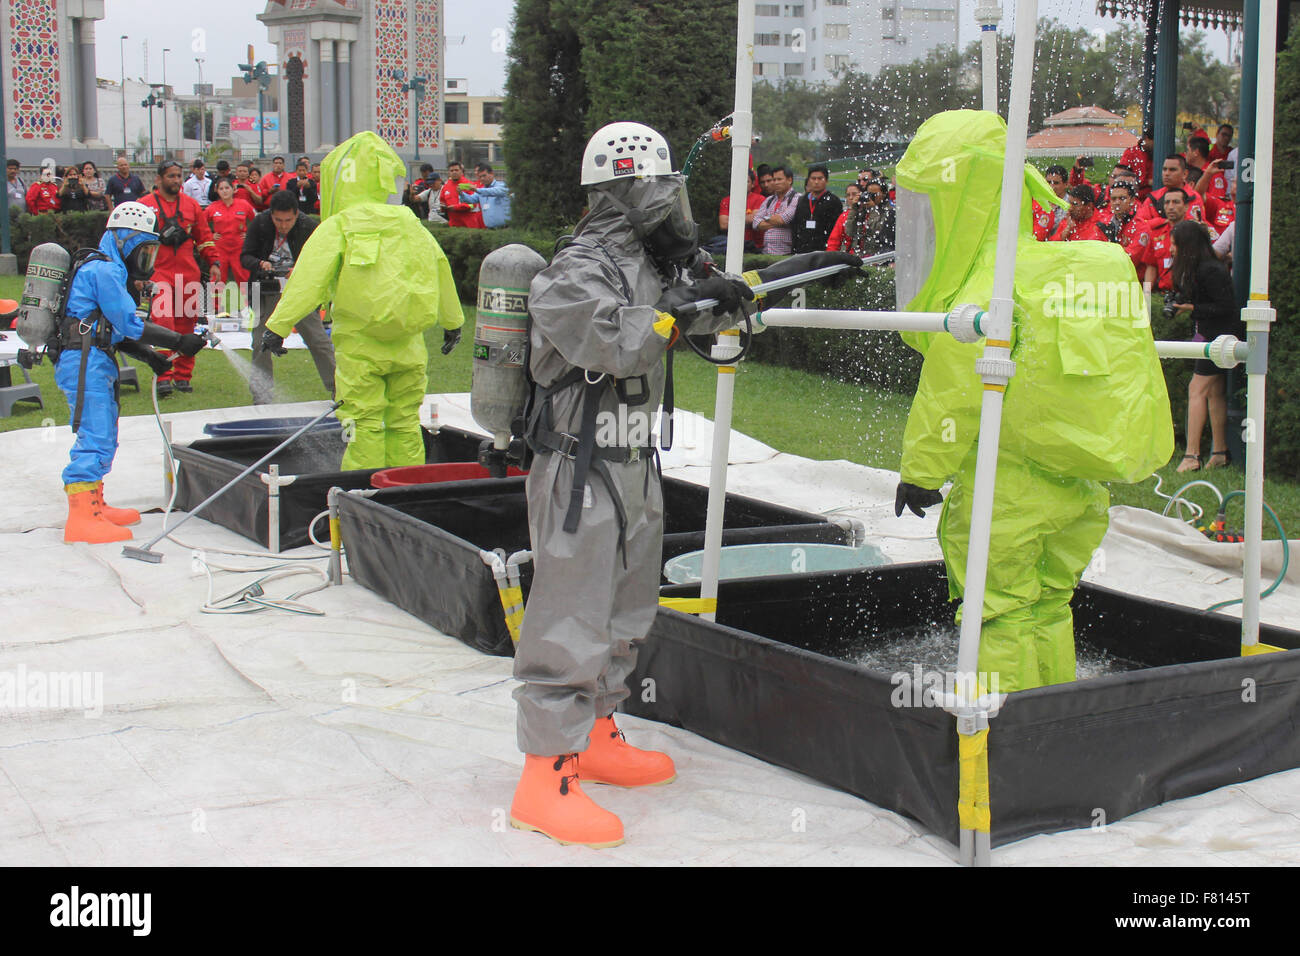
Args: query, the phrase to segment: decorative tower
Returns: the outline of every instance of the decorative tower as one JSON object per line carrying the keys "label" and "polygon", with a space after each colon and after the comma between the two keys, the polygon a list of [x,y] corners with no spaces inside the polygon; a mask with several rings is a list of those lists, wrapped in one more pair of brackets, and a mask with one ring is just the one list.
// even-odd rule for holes
{"label": "decorative tower", "polygon": [[95,50],[95,21],[104,18],[104,0],[0,0],[0,62],[4,66],[0,77],[7,155],[31,166],[50,156],[66,163],[74,156],[102,163],[111,157],[110,147],[99,138]]}
{"label": "decorative tower", "polygon": [[[270,0],[260,16],[275,46],[285,94],[280,99],[281,151],[287,156],[309,155],[318,160],[330,149],[360,130],[372,129],[409,161],[416,151],[417,135],[421,158],[441,167],[445,156],[442,132],[444,39],[441,0]],[[403,91],[403,77],[426,76],[428,93],[420,106],[417,128],[415,94]]]}

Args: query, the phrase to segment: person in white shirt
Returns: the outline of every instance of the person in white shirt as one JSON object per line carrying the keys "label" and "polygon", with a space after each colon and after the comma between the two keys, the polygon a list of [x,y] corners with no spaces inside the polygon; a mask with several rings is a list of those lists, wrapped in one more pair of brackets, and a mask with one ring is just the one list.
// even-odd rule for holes
{"label": "person in white shirt", "polygon": [[184,193],[197,201],[202,208],[206,208],[210,203],[209,193],[212,185],[211,179],[207,176],[203,160],[195,159],[192,166],[192,173],[184,183],[182,189]]}

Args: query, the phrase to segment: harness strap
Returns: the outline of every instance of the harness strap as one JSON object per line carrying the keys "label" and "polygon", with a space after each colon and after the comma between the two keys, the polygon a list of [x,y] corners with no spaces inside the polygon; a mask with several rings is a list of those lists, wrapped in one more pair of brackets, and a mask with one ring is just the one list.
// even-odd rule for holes
{"label": "harness strap", "polygon": [[594,383],[586,385],[582,400],[582,415],[569,506],[563,527],[566,533],[575,533],[580,519],[587,478],[591,467],[595,441],[596,420],[599,406],[598,393],[604,382],[603,378]]}

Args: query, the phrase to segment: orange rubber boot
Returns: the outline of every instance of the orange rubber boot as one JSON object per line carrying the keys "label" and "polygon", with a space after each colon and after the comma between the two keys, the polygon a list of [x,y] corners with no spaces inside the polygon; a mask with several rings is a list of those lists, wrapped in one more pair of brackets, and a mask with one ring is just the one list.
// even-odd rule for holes
{"label": "orange rubber boot", "polygon": [[95,489],[96,501],[104,518],[115,525],[122,526],[140,524],[140,513],[134,509],[115,508],[106,504],[103,497],[103,481],[96,483]]}
{"label": "orange rubber boot", "polygon": [[562,844],[582,844],[596,849],[617,846],[624,842],[623,824],[616,815],[600,807],[583,792],[578,782],[578,754],[554,756],[525,755],[525,768],[515,792],[511,808],[511,825],[518,829],[539,832]]}
{"label": "orange rubber boot", "polygon": [[675,767],[671,758],[665,753],[638,749],[628,744],[611,716],[597,720],[590,734],[590,746],[581,755],[581,776],[584,782],[609,784],[624,787],[637,787],[667,784],[676,779]]}
{"label": "orange rubber boot", "polygon": [[106,543],[131,539],[133,535],[128,529],[115,525],[104,518],[98,504],[95,483],[85,482],[65,486],[69,504],[69,515],[65,527],[64,542]]}

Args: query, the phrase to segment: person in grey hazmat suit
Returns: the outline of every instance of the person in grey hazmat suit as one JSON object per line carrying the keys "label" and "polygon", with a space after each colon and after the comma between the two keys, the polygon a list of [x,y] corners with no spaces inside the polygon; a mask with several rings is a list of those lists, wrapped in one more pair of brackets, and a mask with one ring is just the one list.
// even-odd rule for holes
{"label": "person in grey hazmat suit", "polygon": [[662,493],[650,429],[665,388],[664,360],[672,339],[692,323],[672,316],[672,308],[710,296],[721,305],[692,322],[698,333],[736,325],[741,299],[753,297],[743,280],[716,275],[705,279],[683,176],[674,170],[667,141],[653,129],[636,123],[613,123],[596,132],[583,154],[582,185],[589,187],[589,211],[577,226],[574,238],[531,283],[528,304],[532,320],[530,369],[536,384],[527,437],[537,453],[526,486],[535,572],[515,661],[518,742],[527,759],[511,810],[512,824],[569,843],[606,846],[622,843],[622,823],[584,794],[577,781],[636,786],[669,783],[676,775],[668,755],[638,750],[625,743],[612,718],[636,659],[636,642],[645,636],[656,614],[662,545]]}
{"label": "person in grey hazmat suit", "polygon": [[[584,794],[579,782],[635,787],[670,783],[677,775],[671,757],[627,744],[613,718],[642,641],[657,614],[663,528],[663,497],[650,426],[664,396],[666,354],[678,335],[710,333],[738,324],[744,303],[754,298],[748,279],[718,273],[700,249],[683,176],[674,169],[666,138],[642,124],[619,121],[597,130],[584,151],[581,183],[588,188],[588,210],[573,238],[529,284],[530,370],[535,383],[525,434],[536,455],[526,486],[534,572],[515,661],[518,742],[526,763],[511,806],[511,822],[517,828],[541,832],[560,842],[610,847],[623,842],[623,823]],[[700,315],[686,305],[709,297],[719,304]],[[855,257],[823,253],[815,255],[861,264]]]}

